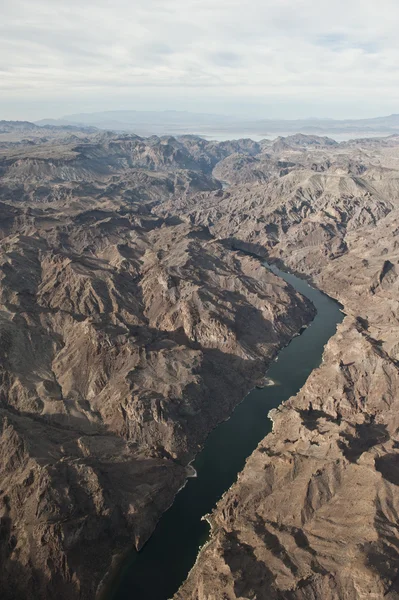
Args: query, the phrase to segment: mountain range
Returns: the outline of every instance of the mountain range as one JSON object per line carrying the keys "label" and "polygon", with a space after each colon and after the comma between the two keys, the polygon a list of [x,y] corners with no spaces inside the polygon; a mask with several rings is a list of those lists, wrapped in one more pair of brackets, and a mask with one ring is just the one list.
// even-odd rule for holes
{"label": "mountain range", "polygon": [[353,136],[383,134],[387,135],[399,132],[399,114],[366,119],[347,119],[341,120],[313,118],[298,120],[249,119],[232,116],[178,111],[147,111],[121,110],[67,115],[60,119],[43,119],[35,124],[43,126],[89,126],[116,131],[134,132],[140,135],[175,135],[187,133],[207,135],[212,136],[217,133],[232,137],[237,137],[230,135],[240,132],[240,137],[262,136],[266,137],[280,134],[299,133],[312,133],[326,135],[330,134]]}

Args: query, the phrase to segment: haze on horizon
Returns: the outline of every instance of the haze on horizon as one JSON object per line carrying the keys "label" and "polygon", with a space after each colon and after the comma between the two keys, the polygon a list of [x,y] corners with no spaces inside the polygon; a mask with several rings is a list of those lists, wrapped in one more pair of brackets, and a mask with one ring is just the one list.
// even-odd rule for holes
{"label": "haze on horizon", "polygon": [[87,0],[84,4],[77,0],[0,0],[2,19],[0,25],[0,119],[25,119],[58,118],[70,113],[125,109],[136,110],[179,110],[231,114],[246,117],[283,118],[327,117],[340,118],[370,117],[399,112],[399,38],[396,32],[399,6],[394,0],[318,0],[251,0],[244,4],[239,0],[134,0],[115,0],[112,4],[104,0]]}

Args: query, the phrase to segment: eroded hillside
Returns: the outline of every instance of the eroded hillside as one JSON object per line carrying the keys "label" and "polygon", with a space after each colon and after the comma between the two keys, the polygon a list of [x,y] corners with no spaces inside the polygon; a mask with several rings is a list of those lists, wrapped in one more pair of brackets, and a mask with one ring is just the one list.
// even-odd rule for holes
{"label": "eroded hillside", "polygon": [[346,317],[325,350],[323,364],[313,372],[300,393],[273,412],[274,429],[248,460],[236,483],[224,496],[210,517],[212,536],[176,599],[208,600],[254,598],[350,600],[398,598],[399,425],[398,408],[399,139],[395,137],[338,143],[324,137],[296,135],[271,141],[208,142],[194,136],[151,138],[90,131],[38,131],[9,125],[0,142],[0,373],[2,534],[0,539],[1,585],[6,598],[93,598],[115,554],[133,545],[141,547],[187,477],[187,465],[204,442],[209,431],[224,418],[262,376],[272,357],[315,313],[308,302],[241,249],[282,263],[343,303]]}
{"label": "eroded hillside", "polygon": [[214,239],[207,227],[192,225],[178,217],[155,214],[162,200],[189,198],[199,190],[221,188],[210,172],[218,160],[234,150],[256,151],[260,148],[248,141],[215,145],[196,139],[143,139],[92,133],[83,142],[57,136],[27,142],[7,142],[1,150],[0,328],[1,506],[1,585],[3,598],[93,598],[116,553],[143,544],[187,477],[187,466],[212,428],[227,415],[264,373],[268,363],[314,313],[310,303],[251,258],[236,252]]}
{"label": "eroded hillside", "polygon": [[328,153],[284,149],[283,157],[301,165],[282,177],[229,188],[218,199],[216,193],[181,203],[178,210],[191,222],[207,224],[214,235],[232,247],[240,247],[263,254],[305,276],[344,305],[346,318],[326,347],[321,367],[313,372],[301,392],[270,413],[275,426],[247,462],[235,485],[227,492],[209,518],[212,528],[211,541],[202,551],[187,581],[175,596],[179,599],[254,598],[261,599],[393,599],[399,597],[398,577],[399,443],[399,353],[398,288],[399,258],[397,141],[393,139],[342,144]]}

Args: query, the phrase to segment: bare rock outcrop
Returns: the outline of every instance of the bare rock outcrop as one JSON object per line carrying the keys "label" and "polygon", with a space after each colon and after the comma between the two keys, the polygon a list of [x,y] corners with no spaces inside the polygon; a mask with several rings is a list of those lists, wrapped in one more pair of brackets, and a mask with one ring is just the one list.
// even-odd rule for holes
{"label": "bare rock outcrop", "polygon": [[[233,251],[213,238],[206,227],[190,225],[177,217],[156,216],[146,205],[173,194],[181,198],[179,181],[194,181],[192,171],[180,168],[186,152],[174,140],[146,142],[142,161],[154,160],[151,169],[121,167],[121,143],[125,154],[128,143],[108,136],[105,142],[89,143],[65,156],[62,144],[59,157],[42,157],[55,151],[56,143],[35,144],[34,153],[42,153],[41,160],[25,155],[2,158],[0,269],[0,580],[3,598],[36,598],[92,599],[116,554],[144,543],[186,479],[188,465],[213,427],[225,417],[260,378],[278,351],[314,314],[310,303],[251,258]],[[129,142],[139,153],[143,143],[134,139]],[[115,182],[106,169],[118,170]],[[141,185],[131,197],[133,180]],[[200,170],[195,171],[202,182],[207,175]]]}
{"label": "bare rock outcrop", "polygon": [[227,492],[209,518],[213,534],[176,598],[209,600],[254,598],[355,600],[399,598],[398,578],[398,404],[399,148],[396,138],[337,144],[328,139],[302,135],[258,144],[250,140],[216,143],[193,136],[151,138],[92,131],[48,132],[43,140],[32,129],[29,141],[23,141],[9,124],[0,145],[0,584],[4,598],[93,598],[114,557],[131,545],[141,547],[187,477],[187,466],[212,430],[259,380],[278,351],[314,315],[311,304],[240,249],[285,264],[343,303],[347,317],[327,346],[321,367],[312,373],[303,389],[271,414],[275,428],[250,457],[236,484]]}
{"label": "bare rock outcrop", "polygon": [[225,495],[209,518],[212,530],[210,542],[202,551],[187,581],[176,595],[177,599],[256,598],[302,599],[325,598],[338,599],[397,598],[399,593],[397,581],[398,547],[397,517],[399,506],[398,483],[398,396],[399,370],[392,360],[380,354],[358,323],[348,316],[325,349],[323,365],[312,374],[299,394],[272,412],[273,433],[266,437],[249,459],[237,482]]}
{"label": "bare rock outcrop", "polygon": [[[399,260],[397,192],[397,171],[392,167],[397,148],[387,153],[379,148],[376,157],[369,157],[362,177],[327,172],[322,177],[296,171],[263,187],[241,188],[241,196],[236,189],[229,190],[230,213],[216,206],[213,196],[203,197],[204,206],[188,212],[193,222],[212,220],[211,229],[221,237],[225,234],[232,246],[266,252],[270,260],[280,261],[296,272],[304,275],[343,304],[347,316],[335,335],[326,346],[321,367],[313,372],[300,393],[270,413],[275,427],[248,460],[236,483],[224,496],[208,519],[211,525],[211,539],[200,553],[196,564],[175,598],[179,600],[204,600],[253,598],[354,600],[399,598],[398,572],[399,448],[398,276]],[[220,221],[213,216],[219,209],[223,215]]]}

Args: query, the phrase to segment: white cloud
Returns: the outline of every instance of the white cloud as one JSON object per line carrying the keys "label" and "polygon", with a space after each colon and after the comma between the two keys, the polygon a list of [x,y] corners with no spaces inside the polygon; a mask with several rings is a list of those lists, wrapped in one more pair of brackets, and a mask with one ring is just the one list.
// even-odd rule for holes
{"label": "white cloud", "polygon": [[358,101],[363,107],[384,107],[399,100],[397,64],[399,60],[399,38],[396,31],[399,14],[399,6],[395,0],[249,0],[115,0],[13,0],[0,0],[0,109],[46,101],[46,112],[53,101],[55,112],[67,103],[95,107],[103,97],[103,107],[116,108],[121,103],[149,100],[162,108],[162,101],[181,107],[183,97],[189,109],[201,99],[212,106],[212,99],[229,99],[231,106],[250,104],[256,99],[258,105],[284,100],[291,104],[294,117],[296,105],[309,103],[311,98],[320,105],[338,103],[355,106]]}

